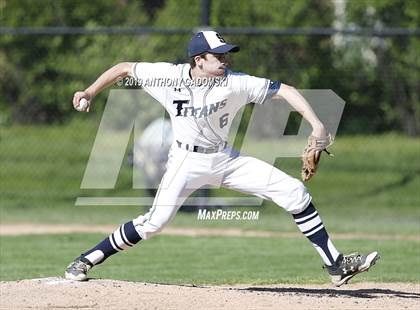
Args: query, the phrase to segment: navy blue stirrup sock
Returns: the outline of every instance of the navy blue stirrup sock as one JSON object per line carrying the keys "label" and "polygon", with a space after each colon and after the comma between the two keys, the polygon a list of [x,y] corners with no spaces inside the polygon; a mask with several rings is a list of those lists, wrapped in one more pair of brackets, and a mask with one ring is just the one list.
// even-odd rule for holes
{"label": "navy blue stirrup sock", "polygon": [[334,246],[329,237],[327,232],[317,211],[311,202],[308,207],[302,212],[298,214],[294,214],[293,216],[296,223],[301,232],[310,240],[322,258],[325,264],[329,266],[333,264],[339,255],[340,254]]}
{"label": "navy blue stirrup sock", "polygon": [[132,220],[122,225],[110,235],[94,247],[85,253],[82,254],[82,256],[90,261],[94,265],[100,264],[104,261],[110,256],[116,253],[133,246],[141,240],[141,238],[135,228]]}

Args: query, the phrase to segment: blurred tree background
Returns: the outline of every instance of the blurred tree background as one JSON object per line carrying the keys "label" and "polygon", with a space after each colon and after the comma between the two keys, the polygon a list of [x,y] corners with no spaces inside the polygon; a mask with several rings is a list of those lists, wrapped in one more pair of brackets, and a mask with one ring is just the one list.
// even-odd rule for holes
{"label": "blurred tree background", "polygon": [[[187,62],[186,47],[194,29],[200,27],[201,0],[160,0],[156,1],[104,0],[77,1],[63,0],[0,0],[0,27],[152,27],[169,29],[184,28],[192,31],[176,34],[149,33],[140,35],[124,34],[114,35],[106,34],[84,35],[0,35],[0,126],[6,126],[18,123],[61,123],[69,121],[73,117],[71,99],[74,91],[84,88],[106,69],[120,61],[156,61]],[[232,66],[235,70],[282,81],[301,89],[332,89],[347,102],[339,133],[376,133],[396,131],[415,136],[420,135],[419,75],[419,58],[420,44],[418,35],[378,37],[338,34],[332,36],[304,35],[291,36],[230,34],[224,37],[242,46],[242,51],[234,56]],[[320,0],[243,0],[239,1],[211,0],[210,26],[215,27],[297,28],[312,27],[333,27],[345,29],[373,28],[378,29],[389,27],[414,28],[419,26],[419,2],[415,0],[364,0],[342,1]],[[103,93],[99,97],[105,100],[107,94]],[[102,112],[98,107],[94,113]]]}

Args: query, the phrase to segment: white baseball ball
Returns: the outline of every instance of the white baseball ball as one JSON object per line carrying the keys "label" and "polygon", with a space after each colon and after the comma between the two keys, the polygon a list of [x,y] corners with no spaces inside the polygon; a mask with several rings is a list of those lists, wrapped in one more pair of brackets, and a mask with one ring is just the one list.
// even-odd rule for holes
{"label": "white baseball ball", "polygon": [[82,98],[79,102],[79,104],[77,108],[78,111],[86,111],[89,105],[89,101],[84,98]]}

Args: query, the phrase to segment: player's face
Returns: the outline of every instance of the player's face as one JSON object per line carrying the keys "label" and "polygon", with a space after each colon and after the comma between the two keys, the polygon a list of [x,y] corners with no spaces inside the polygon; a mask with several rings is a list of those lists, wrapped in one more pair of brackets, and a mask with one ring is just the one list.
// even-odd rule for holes
{"label": "player's face", "polygon": [[202,59],[202,69],[206,75],[214,77],[221,76],[223,76],[228,65],[228,60],[227,53],[225,54],[215,54],[207,53],[205,59]]}

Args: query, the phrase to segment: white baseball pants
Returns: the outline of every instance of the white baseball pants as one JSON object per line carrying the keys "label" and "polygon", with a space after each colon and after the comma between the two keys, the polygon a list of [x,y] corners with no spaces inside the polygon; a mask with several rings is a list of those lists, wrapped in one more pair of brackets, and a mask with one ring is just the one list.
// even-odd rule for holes
{"label": "white baseball pants", "polygon": [[312,198],[301,182],[269,164],[253,157],[237,155],[231,155],[229,147],[221,152],[210,154],[204,154],[184,150],[173,145],[169,154],[167,170],[163,177],[152,206],[148,212],[133,220],[135,227],[142,239],[148,239],[161,231],[174,217],[176,213],[186,199],[197,189],[205,185],[221,186],[266,199],[271,200],[292,214],[301,213],[309,204]]}

